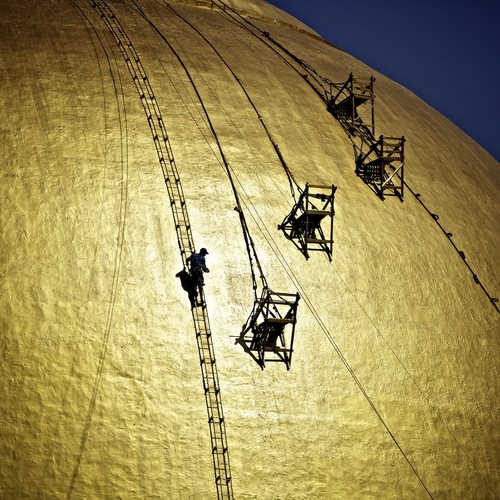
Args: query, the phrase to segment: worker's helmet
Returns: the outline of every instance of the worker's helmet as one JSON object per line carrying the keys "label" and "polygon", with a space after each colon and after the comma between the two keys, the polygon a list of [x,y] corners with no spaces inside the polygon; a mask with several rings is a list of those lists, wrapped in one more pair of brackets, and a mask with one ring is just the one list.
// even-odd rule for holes
{"label": "worker's helmet", "polygon": [[206,248],[201,248],[200,250],[200,254],[204,255],[208,255],[208,252]]}

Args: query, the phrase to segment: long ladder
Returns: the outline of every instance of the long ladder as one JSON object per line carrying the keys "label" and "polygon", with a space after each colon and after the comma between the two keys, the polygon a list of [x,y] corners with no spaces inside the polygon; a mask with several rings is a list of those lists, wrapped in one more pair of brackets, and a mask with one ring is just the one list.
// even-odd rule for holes
{"label": "long ladder", "polygon": [[[89,0],[89,4],[95,9],[109,30],[122,54],[138,93],[150,128],[167,189],[183,265],[187,265],[187,259],[195,249],[186,203],[179,174],[170,142],[158,103],[144,68],[132,43],[114,14],[104,1],[95,1]],[[207,309],[203,307],[193,307],[192,312],[203,382],[211,440],[211,448],[218,499],[233,499],[233,492],[227,440],[221,395],[211,331]],[[202,303],[206,304],[204,294],[200,291]]]}

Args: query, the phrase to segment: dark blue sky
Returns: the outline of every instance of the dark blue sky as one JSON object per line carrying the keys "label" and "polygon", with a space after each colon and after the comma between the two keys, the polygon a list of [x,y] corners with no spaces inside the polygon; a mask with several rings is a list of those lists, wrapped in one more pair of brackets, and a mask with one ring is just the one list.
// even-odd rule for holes
{"label": "dark blue sky", "polygon": [[266,0],[305,23],[326,39],[380,72],[409,89],[456,124],[498,160],[500,158],[500,0],[403,0],[399,1],[391,0]]}

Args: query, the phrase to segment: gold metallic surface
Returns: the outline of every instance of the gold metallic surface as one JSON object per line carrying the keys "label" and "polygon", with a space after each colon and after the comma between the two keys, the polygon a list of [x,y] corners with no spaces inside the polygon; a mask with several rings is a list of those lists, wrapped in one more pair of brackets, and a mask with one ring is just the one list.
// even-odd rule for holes
{"label": "gold metallic surface", "polygon": [[[480,281],[478,285],[454,247],[415,197],[379,199],[354,173],[353,151],[349,139],[305,81],[263,43],[206,1],[169,3],[210,41],[245,86],[299,184],[336,184],[333,262],[317,252],[308,260],[276,229],[293,205],[287,177],[253,108],[225,64],[204,39],[160,1],[140,0],[139,5],[176,51],[191,74],[236,177],[251,233],[271,288],[301,294],[292,367],[272,363],[262,371],[234,341],[252,308],[253,294],[248,261],[232,189],[189,79],[168,45],[127,0],[108,2],[139,54],[157,98],[179,168],[196,246],[209,249],[205,291],[225,412],[235,499],[491,499],[500,497],[499,381],[499,314],[480,286],[493,296],[499,296],[500,171],[498,163],[469,137],[413,94],[342,51],[322,41],[294,19],[261,0],[229,2],[331,81],[345,81],[350,72],[376,75],[377,133],[406,136],[406,181],[447,230]],[[0,185],[0,499],[76,498],[119,498],[216,499],[205,403],[189,301],[175,275],[182,265],[166,189],[145,115],[120,50],[88,1],[0,1],[1,152]]]}

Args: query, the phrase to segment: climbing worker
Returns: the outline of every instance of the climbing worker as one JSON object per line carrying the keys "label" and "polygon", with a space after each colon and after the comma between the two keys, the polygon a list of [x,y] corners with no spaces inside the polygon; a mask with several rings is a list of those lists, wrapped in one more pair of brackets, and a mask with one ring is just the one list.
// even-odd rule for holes
{"label": "climbing worker", "polygon": [[206,266],[205,257],[208,253],[207,248],[201,248],[199,253],[194,252],[191,256],[187,258],[187,261],[190,266],[191,275],[192,275],[195,286],[201,287],[204,286],[204,273],[210,272]]}

